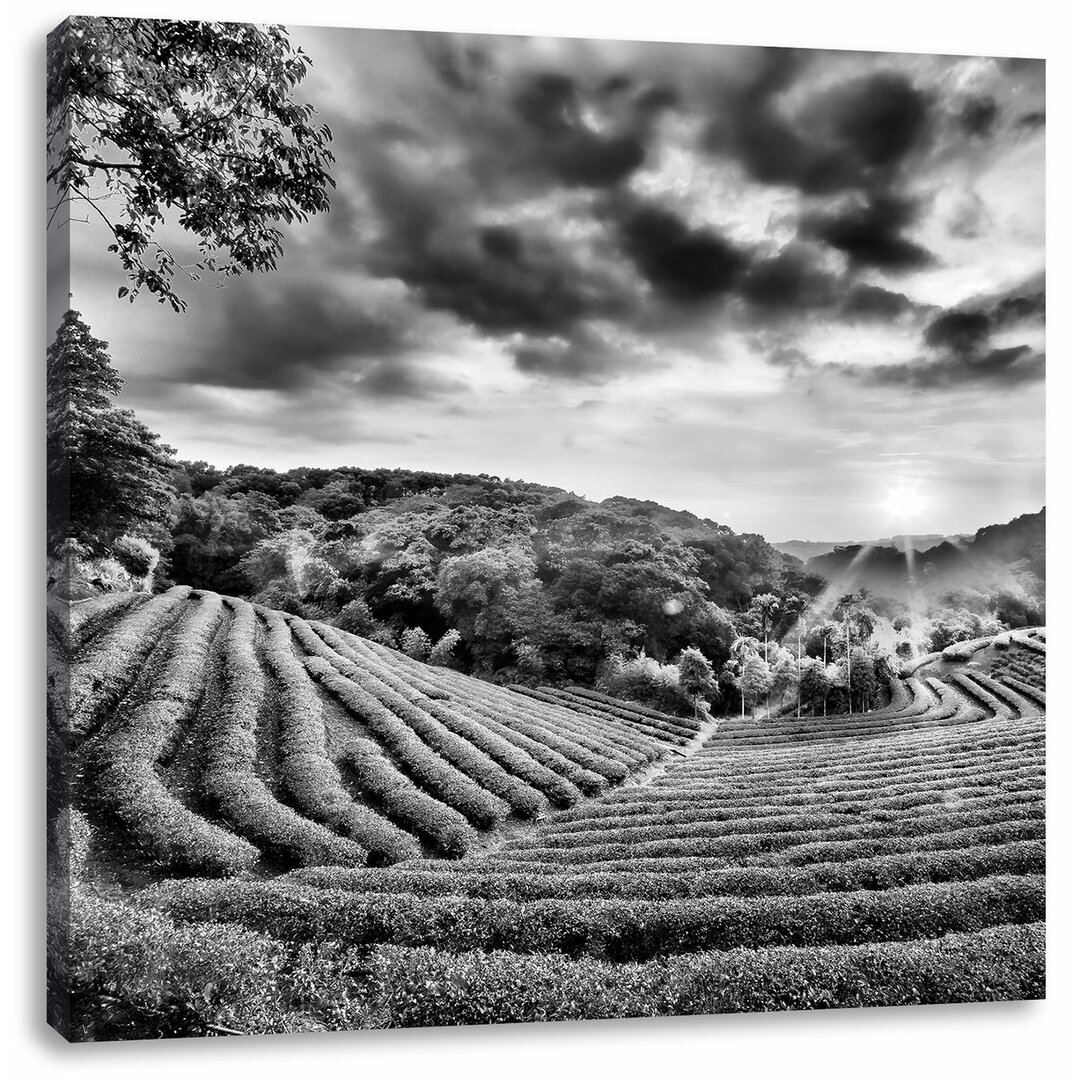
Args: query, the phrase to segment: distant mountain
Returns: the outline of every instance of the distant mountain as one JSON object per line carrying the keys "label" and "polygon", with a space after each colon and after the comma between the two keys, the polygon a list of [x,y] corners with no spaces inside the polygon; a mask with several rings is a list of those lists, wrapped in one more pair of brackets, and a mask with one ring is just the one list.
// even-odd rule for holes
{"label": "distant mountain", "polygon": [[[785,554],[791,555],[805,562],[809,559],[828,554],[838,548],[843,548],[871,546],[904,550],[905,534],[898,534],[892,537],[869,541],[865,540],[851,540],[835,542],[792,540],[771,544],[775,549]],[[915,551],[925,551],[944,542],[955,544],[962,542],[969,542],[973,539],[972,535],[914,534],[909,537]]]}
{"label": "distant mountain", "polygon": [[[917,543],[911,560],[894,544],[895,538],[880,544],[851,544],[808,558],[805,569],[849,589],[865,586],[878,593],[904,592],[912,582],[935,591],[960,587],[1003,587],[1016,580],[1016,574],[1025,572],[1045,581],[1045,506],[1039,513],[1020,516],[1007,523],[983,527],[972,537],[941,538],[940,542],[922,550]],[[783,551],[784,545],[773,545]]]}

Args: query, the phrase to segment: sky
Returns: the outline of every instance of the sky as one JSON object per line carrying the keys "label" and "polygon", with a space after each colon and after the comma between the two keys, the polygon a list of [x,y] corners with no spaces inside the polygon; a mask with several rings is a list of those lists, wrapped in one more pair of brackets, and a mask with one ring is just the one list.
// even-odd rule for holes
{"label": "sky", "polygon": [[1043,506],[1045,471],[1045,99],[1042,61],[290,27],[313,67],[297,92],[334,131],[332,210],[288,229],[277,271],[184,290],[191,306],[181,315],[143,295],[133,305],[116,298],[124,277],[94,223],[72,223],[72,299],[127,381],[122,400],[184,457],[224,464],[382,466],[486,473],[556,485],[595,500],[618,494],[655,500],[770,539],[853,540],[910,532],[968,532]]}

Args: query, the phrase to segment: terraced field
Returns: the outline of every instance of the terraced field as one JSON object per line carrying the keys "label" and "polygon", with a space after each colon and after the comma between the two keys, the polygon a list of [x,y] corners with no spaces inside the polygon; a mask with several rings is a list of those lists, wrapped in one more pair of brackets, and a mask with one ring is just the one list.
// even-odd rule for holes
{"label": "terraced field", "polygon": [[611,708],[602,702],[538,700],[423,664],[346,634],[241,601],[177,587],[158,597],[111,598],[75,609],[69,633],[53,620],[54,648],[70,658],[69,704],[55,709],[82,783],[75,799],[100,836],[99,857],[126,881],[166,875],[273,874],[292,867],[384,865],[420,855],[457,857],[524,822],[595,795],[686,745],[699,731],[697,722]]}
{"label": "terraced field", "polygon": [[67,647],[73,660],[67,741],[82,778],[74,797],[94,827],[93,864],[180,925],[235,924],[279,943],[339,942],[357,951],[356,990],[387,1023],[401,1026],[1023,998],[1043,996],[1045,641],[1040,632],[1019,632],[894,682],[888,707],[858,715],[699,724],[581,690],[509,690],[426,665],[344,633],[230,599],[178,589],[159,597],[101,603],[75,618]]}

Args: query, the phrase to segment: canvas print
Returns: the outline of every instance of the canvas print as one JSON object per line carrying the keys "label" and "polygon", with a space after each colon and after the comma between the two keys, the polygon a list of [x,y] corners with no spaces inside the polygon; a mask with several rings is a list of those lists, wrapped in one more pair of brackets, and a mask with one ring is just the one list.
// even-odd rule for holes
{"label": "canvas print", "polygon": [[622,41],[539,38],[72,16],[48,37],[48,1021],[71,1041],[98,1041],[1013,1000],[1044,995],[1045,455],[1044,63],[1037,59]]}

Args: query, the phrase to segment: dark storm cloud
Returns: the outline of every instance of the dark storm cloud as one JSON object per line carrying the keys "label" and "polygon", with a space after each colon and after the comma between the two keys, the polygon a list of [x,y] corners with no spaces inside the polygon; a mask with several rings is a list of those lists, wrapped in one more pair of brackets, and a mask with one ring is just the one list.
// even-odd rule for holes
{"label": "dark storm cloud", "polygon": [[219,344],[200,364],[179,373],[179,378],[207,385],[257,389],[298,390],[321,376],[349,366],[352,362],[399,356],[410,348],[415,332],[406,313],[383,306],[366,305],[337,291],[330,283],[261,279],[235,284],[229,305],[224,309],[224,324],[215,336]]}
{"label": "dark storm cloud", "polygon": [[836,372],[871,385],[928,389],[955,386],[1002,388],[1040,381],[1045,378],[1045,355],[1024,344],[994,348],[993,339],[995,331],[1027,322],[1039,323],[1044,312],[1044,292],[1033,283],[1002,296],[974,299],[965,306],[938,313],[925,325],[922,337],[931,354],[902,363],[873,366],[845,364],[823,364],[819,370]]}
{"label": "dark storm cloud", "polygon": [[548,378],[554,378],[577,382],[592,383],[603,381],[622,365],[610,351],[587,341],[557,339],[533,341],[511,347],[510,351],[515,367],[523,373]]}
{"label": "dark storm cloud", "polygon": [[832,275],[819,268],[815,255],[808,245],[795,242],[788,245],[776,256],[760,260],[753,265],[741,283],[740,290],[743,297],[755,305],[772,310],[789,310],[802,312],[830,306],[836,301],[837,283]]}
{"label": "dark storm cloud", "polygon": [[642,91],[635,99],[635,104],[640,113],[644,116],[649,117],[669,109],[675,108],[680,102],[681,98],[678,92],[670,87],[662,86],[658,87],[651,87]]}
{"label": "dark storm cloud", "polygon": [[905,74],[881,72],[854,79],[823,95],[812,107],[825,112],[826,128],[862,168],[873,169],[895,165],[910,154],[926,131],[929,118],[929,103],[927,95],[914,87]]}
{"label": "dark storm cloud", "polygon": [[983,348],[988,340],[992,327],[991,319],[986,313],[979,311],[969,311],[953,310],[945,313],[932,320],[925,329],[923,336],[927,345],[943,349],[957,355],[970,355]]}
{"label": "dark storm cloud", "polygon": [[935,259],[928,250],[904,236],[904,231],[916,222],[918,206],[916,200],[892,194],[878,193],[833,212],[811,211],[801,217],[798,230],[801,237],[819,240],[844,253],[852,267],[867,267],[893,273],[916,270],[931,265]]}
{"label": "dark storm cloud", "polygon": [[869,384],[883,386],[903,386],[920,390],[969,385],[974,387],[1003,388],[1039,381],[1045,378],[1045,355],[1036,353],[1026,345],[937,358],[922,358],[905,363],[885,365],[866,369],[842,368],[843,374],[856,377]]}
{"label": "dark storm cloud", "polygon": [[[907,193],[908,180],[936,130],[956,136],[956,122],[976,136],[994,137],[998,119],[994,99],[931,93],[879,56],[840,69],[856,73],[836,82],[820,52],[782,49],[746,50],[729,71],[717,71],[715,53],[644,45],[606,55],[586,42],[541,49],[513,39],[426,34],[409,36],[394,92],[379,73],[380,95],[357,107],[343,99],[332,122],[339,161],[351,171],[334,196],[334,228],[324,228],[324,261],[352,272],[404,283],[413,313],[442,312],[494,341],[520,372],[581,382],[607,380],[664,352],[636,345],[678,333],[696,348],[715,328],[704,325],[713,315],[750,332],[775,319],[824,326],[830,321],[884,322],[927,310],[900,292],[858,281],[863,270],[899,275],[934,265],[934,256],[913,238],[923,205]],[[712,224],[692,181],[688,197],[653,186],[670,148],[702,154],[695,125],[703,121],[708,155],[739,162],[753,181],[793,187],[799,193],[787,219],[798,222],[796,239],[777,252],[764,234],[760,243],[737,241]],[[288,381],[305,362],[320,372],[350,360],[355,375],[376,361],[407,357],[412,341],[394,320],[324,302],[317,326],[289,325],[289,355],[275,381]],[[253,341],[241,349],[236,385],[255,385],[260,324],[279,313],[255,311],[237,316],[237,331]],[[422,393],[411,367],[370,369],[371,388]],[[601,339],[590,328],[604,323],[621,331]],[[836,251],[846,256],[847,269],[837,274]]]}
{"label": "dark storm cloud", "polygon": [[540,240],[530,243],[520,242],[516,250],[507,233],[494,241],[489,234],[452,238],[411,249],[402,245],[376,264],[382,271],[392,273],[417,289],[427,307],[451,312],[466,322],[489,333],[556,333],[571,330],[583,317],[619,313],[623,302],[614,290],[593,289],[574,263]]}
{"label": "dark storm cloud", "polygon": [[931,112],[929,95],[915,88],[906,76],[896,72],[874,72],[818,93],[792,116],[780,110],[779,96],[794,86],[811,59],[811,54],[787,49],[766,50],[759,74],[746,86],[715,102],[716,114],[705,136],[705,148],[738,159],[753,178],[763,183],[793,185],[808,194],[819,195],[885,184],[928,133]]}
{"label": "dark storm cloud", "polygon": [[849,320],[887,320],[897,318],[914,309],[916,305],[904,294],[861,282],[854,285],[844,298],[839,311],[840,316]]}
{"label": "dark storm cloud", "polygon": [[364,398],[399,398],[415,400],[429,399],[450,393],[459,393],[468,390],[468,385],[461,380],[441,374],[405,361],[391,361],[383,360],[376,363],[358,379],[356,384]]}
{"label": "dark storm cloud", "polygon": [[436,33],[418,33],[413,36],[433,72],[444,86],[457,92],[474,92],[482,86],[485,80],[496,79],[501,77],[494,67],[488,50],[476,38],[466,38],[459,35]]}
{"label": "dark storm cloud", "polygon": [[1035,110],[1026,113],[1018,119],[1017,123],[1018,127],[1034,130],[1044,127],[1046,122],[1046,115],[1044,110]]}
{"label": "dark storm cloud", "polygon": [[[964,306],[941,313],[929,322],[924,330],[923,339],[928,346],[958,358],[970,359],[978,356],[982,363],[995,354],[987,352],[988,344],[995,331],[1026,323],[1041,323],[1045,315],[1045,289],[1032,283],[1007,294],[973,300]],[[1002,356],[995,356],[995,362],[1001,364]]]}
{"label": "dark storm cloud", "polygon": [[666,299],[683,305],[718,299],[735,291],[740,277],[750,264],[750,254],[712,229],[690,227],[677,215],[659,206],[636,203],[620,214],[617,226],[623,248],[644,278]]}
{"label": "dark storm cloud", "polygon": [[620,183],[644,163],[648,150],[642,133],[628,132],[608,136],[597,133],[585,124],[582,117],[583,97],[574,79],[559,73],[543,73],[528,81],[514,101],[519,116],[539,138],[535,153],[538,164],[547,169],[555,179],[569,186],[609,187]]}
{"label": "dark storm cloud", "polygon": [[521,258],[523,247],[522,239],[519,233],[511,227],[494,226],[479,229],[479,240],[482,248],[489,255],[512,262],[517,262]]}
{"label": "dark storm cloud", "polygon": [[983,139],[990,138],[1000,114],[1000,109],[995,99],[990,94],[966,98],[957,119],[960,127],[966,134]]}
{"label": "dark storm cloud", "polygon": [[366,188],[380,235],[352,257],[380,277],[398,278],[412,288],[426,307],[446,311],[487,333],[553,334],[568,331],[584,317],[615,314],[623,308],[618,284],[583,267],[578,252],[552,241],[539,227],[528,233],[520,227],[475,225],[472,220],[486,209],[478,182],[465,174],[447,177],[401,164],[378,132],[357,133],[357,143],[366,150],[362,158]]}
{"label": "dark storm cloud", "polygon": [[1045,289],[1037,289],[1032,291],[1004,297],[994,304],[989,313],[996,327],[1003,327],[1027,320],[1045,318]]}

